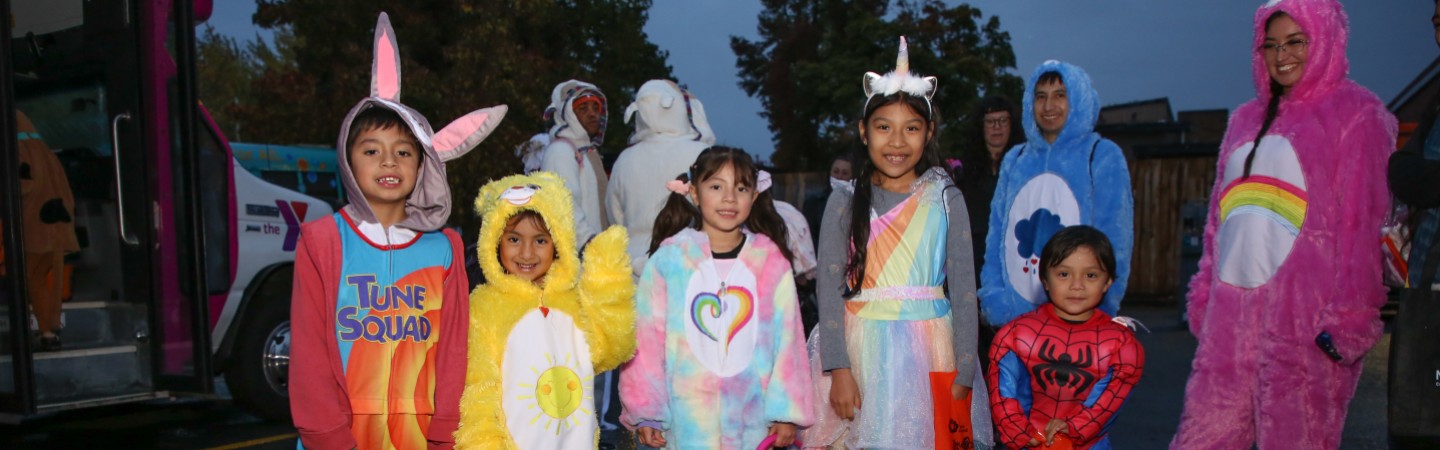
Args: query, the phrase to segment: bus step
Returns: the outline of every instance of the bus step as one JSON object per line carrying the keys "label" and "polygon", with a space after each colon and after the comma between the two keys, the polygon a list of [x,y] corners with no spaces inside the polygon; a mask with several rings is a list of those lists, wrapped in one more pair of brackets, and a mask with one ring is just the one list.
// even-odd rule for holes
{"label": "bus step", "polygon": [[[61,335],[63,348],[73,348],[128,344],[136,342],[136,330],[142,330],[146,328],[147,319],[139,306],[120,302],[98,301],[71,301],[63,304],[61,317],[62,329]],[[29,320],[29,329],[33,332],[38,329],[32,314]],[[0,333],[9,333],[6,321],[0,321]]]}
{"label": "bus step", "polygon": [[[73,346],[60,351],[33,353],[37,399],[40,404],[49,404],[78,401],[115,395],[119,393],[132,393],[152,390],[149,380],[150,364],[144,353],[134,344],[103,346]],[[13,382],[12,355],[0,356],[0,385],[8,385]]]}

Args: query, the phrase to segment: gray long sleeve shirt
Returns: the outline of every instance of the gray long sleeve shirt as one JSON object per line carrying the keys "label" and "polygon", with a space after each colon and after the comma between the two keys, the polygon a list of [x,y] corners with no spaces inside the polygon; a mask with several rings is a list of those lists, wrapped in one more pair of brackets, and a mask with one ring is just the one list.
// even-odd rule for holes
{"label": "gray long sleeve shirt", "polygon": [[[977,363],[978,299],[976,295],[976,273],[973,264],[973,249],[967,210],[960,191],[952,186],[945,189],[945,201],[948,206],[948,222],[945,264],[946,285],[951,304],[954,351],[957,371],[956,384],[972,387]],[[851,193],[837,188],[828,200],[821,224],[818,252],[817,295],[822,331],[819,346],[825,371],[851,366],[844,336],[845,300],[842,296],[848,255]],[[873,186],[872,209],[881,215],[906,200],[912,194],[892,192]]]}

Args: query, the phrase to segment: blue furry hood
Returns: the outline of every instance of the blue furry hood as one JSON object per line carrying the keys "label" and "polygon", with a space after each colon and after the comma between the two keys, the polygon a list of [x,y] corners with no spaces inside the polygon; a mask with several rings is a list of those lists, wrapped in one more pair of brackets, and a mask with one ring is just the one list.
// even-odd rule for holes
{"label": "blue furry hood", "polygon": [[[1093,131],[1098,119],[1101,106],[1098,94],[1086,72],[1078,66],[1054,60],[1049,60],[1040,64],[1032,73],[1028,79],[1023,101],[1023,126],[1029,145],[1042,149],[1046,149],[1053,146],[1067,148],[1067,144],[1086,143],[1085,148],[1089,148],[1088,142],[1094,137]],[[1058,72],[1065,84],[1069,100],[1069,114],[1063,129],[1053,145],[1047,142],[1042,136],[1034,117],[1035,82],[1046,72]]]}

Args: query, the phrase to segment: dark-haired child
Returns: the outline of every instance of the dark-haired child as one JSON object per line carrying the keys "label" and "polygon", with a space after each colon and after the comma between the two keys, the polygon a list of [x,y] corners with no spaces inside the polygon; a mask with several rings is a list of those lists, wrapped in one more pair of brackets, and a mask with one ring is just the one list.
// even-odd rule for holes
{"label": "dark-haired child", "polygon": [[990,349],[991,364],[988,373],[995,424],[999,432],[997,442],[1011,449],[1053,444],[1057,440],[1070,440],[1076,449],[1110,449],[1106,431],[1143,372],[1144,350],[1129,327],[1097,308],[1114,281],[1115,255],[1109,239],[1096,228],[1081,225],[1064,228],[1051,237],[1041,252],[1039,265],[1050,304],[1020,316],[1000,329]]}
{"label": "dark-haired child", "polygon": [[575,229],[571,195],[561,178],[549,172],[514,175],[490,183],[481,189],[475,205],[482,218],[477,247],[486,281],[471,292],[468,365],[464,394],[461,398],[461,424],[454,437],[458,449],[594,449],[599,425],[593,409],[595,374],[615,368],[633,354],[635,346],[632,299],[634,287],[624,228],[616,225],[596,235],[585,248],[582,264]]}
{"label": "dark-haired child", "polygon": [[703,151],[689,170],[667,185],[672,193],[656,220],[649,252],[636,292],[636,357],[621,370],[622,423],[636,431],[643,445],[667,448],[750,449],[775,434],[777,448],[791,445],[799,427],[809,426],[814,419],[811,382],[784,223],[775,210],[769,192],[770,178],[741,150],[713,146]]}
{"label": "dark-haired child", "polygon": [[[908,49],[902,37],[896,70],[885,75],[866,73],[864,113],[856,124],[863,144],[854,152],[855,183],[836,189],[829,199],[821,226],[817,291],[820,320],[810,339],[816,343],[818,361],[816,387],[821,397],[819,424],[807,430],[802,439],[807,446],[828,446],[843,437],[847,448],[887,448],[986,447],[990,443],[986,392],[978,366],[976,298],[970,229],[963,196],[940,161],[937,138],[939,115],[931,100],[936,91],[935,77],[922,77],[909,71]],[[969,407],[971,423],[956,423],[955,411]]]}
{"label": "dark-haired child", "polygon": [[351,203],[334,214],[303,224],[295,253],[291,314],[290,409],[304,449],[386,449],[449,448],[459,419],[459,401],[465,376],[468,285],[460,237],[445,227],[451,204],[444,163],[464,154],[488,136],[506,112],[504,106],[476,111],[435,133],[422,115],[399,102],[400,85],[398,48],[387,17],[382,13],[376,26],[371,95],[358,102],[342,121],[338,146],[339,178]]}

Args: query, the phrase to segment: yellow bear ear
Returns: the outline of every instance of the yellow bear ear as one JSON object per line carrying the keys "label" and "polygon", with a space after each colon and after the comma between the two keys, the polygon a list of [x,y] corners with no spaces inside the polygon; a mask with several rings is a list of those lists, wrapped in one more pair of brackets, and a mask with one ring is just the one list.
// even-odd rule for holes
{"label": "yellow bear ear", "polygon": [[492,203],[495,197],[495,188],[500,184],[492,181],[481,188],[475,200],[475,207],[477,215],[483,217],[489,209],[493,207]]}

